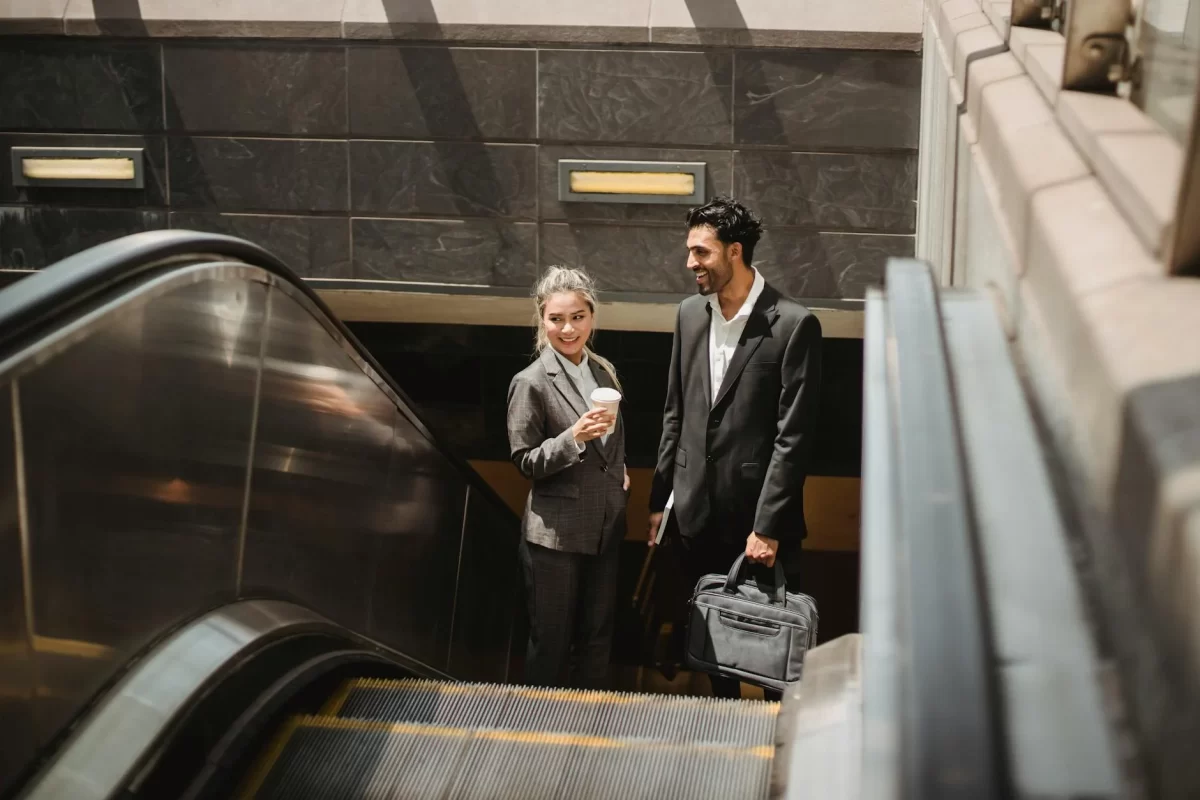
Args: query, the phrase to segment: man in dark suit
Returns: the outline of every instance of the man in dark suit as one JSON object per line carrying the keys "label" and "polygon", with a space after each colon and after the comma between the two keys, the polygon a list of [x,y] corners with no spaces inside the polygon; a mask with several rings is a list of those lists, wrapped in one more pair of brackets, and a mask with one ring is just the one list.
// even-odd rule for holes
{"label": "man in dark suit", "polygon": [[[738,554],[770,568],[780,558],[791,585],[799,574],[801,542],[806,536],[803,491],[818,402],[821,367],[821,326],[809,309],[781,295],[751,266],[762,223],[740,203],[721,197],[688,212],[688,268],[694,274],[698,295],[680,303],[674,335],[662,434],[650,498],[649,542],[653,545],[669,496],[674,495],[672,514],[678,523],[678,544],[689,587],[703,574],[728,571]],[[714,678],[714,694],[737,697],[738,683]]]}

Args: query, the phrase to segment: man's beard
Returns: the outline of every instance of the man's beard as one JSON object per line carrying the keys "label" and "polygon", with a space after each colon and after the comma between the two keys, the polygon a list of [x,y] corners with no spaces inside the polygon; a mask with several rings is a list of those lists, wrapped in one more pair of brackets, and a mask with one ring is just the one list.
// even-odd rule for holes
{"label": "man's beard", "polygon": [[728,283],[732,276],[732,268],[728,272],[709,269],[707,272],[707,280],[705,284],[696,284],[698,294],[702,296],[709,296],[717,293]]}

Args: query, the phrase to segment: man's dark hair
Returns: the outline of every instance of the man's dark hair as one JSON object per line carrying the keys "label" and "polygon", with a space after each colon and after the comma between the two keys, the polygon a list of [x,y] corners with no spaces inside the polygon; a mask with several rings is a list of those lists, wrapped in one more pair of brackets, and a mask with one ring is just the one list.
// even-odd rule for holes
{"label": "man's dark hair", "polygon": [[727,246],[733,243],[742,244],[743,259],[747,267],[751,265],[755,247],[761,236],[763,227],[761,220],[742,204],[728,197],[716,197],[704,205],[689,210],[687,217],[688,230],[702,226],[710,226],[720,241]]}

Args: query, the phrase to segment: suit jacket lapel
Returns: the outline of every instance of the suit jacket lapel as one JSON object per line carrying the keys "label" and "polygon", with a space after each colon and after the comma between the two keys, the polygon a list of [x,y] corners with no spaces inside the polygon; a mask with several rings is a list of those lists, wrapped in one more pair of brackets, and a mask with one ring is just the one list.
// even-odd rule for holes
{"label": "suit jacket lapel", "polygon": [[725,374],[718,394],[713,404],[714,407],[721,403],[739,377],[751,356],[768,333],[778,314],[776,307],[776,294],[768,287],[764,287],[748,319],[742,336],[737,345]]}
{"label": "suit jacket lapel", "polygon": [[[542,364],[555,388],[578,415],[584,414],[591,407],[584,400],[571,378],[567,375],[552,348],[548,346],[543,350],[541,358]],[[598,438],[588,443],[606,465],[608,460]]]}
{"label": "suit jacket lapel", "polygon": [[696,368],[700,369],[704,394],[705,409],[711,409],[713,396],[711,360],[711,349],[712,336],[711,332],[712,316],[712,305],[704,302],[705,313],[703,319],[704,323],[699,335],[700,338],[696,350],[696,356],[695,360]]}
{"label": "suit jacket lapel", "polygon": [[586,412],[588,408],[573,382],[563,369],[552,348],[548,346],[542,352],[541,361],[554,387],[573,410],[580,415]]}

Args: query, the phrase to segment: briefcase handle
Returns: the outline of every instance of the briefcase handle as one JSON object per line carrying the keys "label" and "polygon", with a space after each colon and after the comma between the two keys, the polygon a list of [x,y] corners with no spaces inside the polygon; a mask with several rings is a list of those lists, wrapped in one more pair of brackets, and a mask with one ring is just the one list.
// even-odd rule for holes
{"label": "briefcase handle", "polygon": [[[777,603],[781,605],[786,605],[786,585],[784,572],[780,562],[777,557],[774,566],[774,582],[773,591],[768,592],[766,587],[760,585],[759,589],[763,591]],[[724,587],[726,593],[734,594],[738,585],[741,581],[741,573],[747,566],[744,552],[737,557],[728,575]]]}

